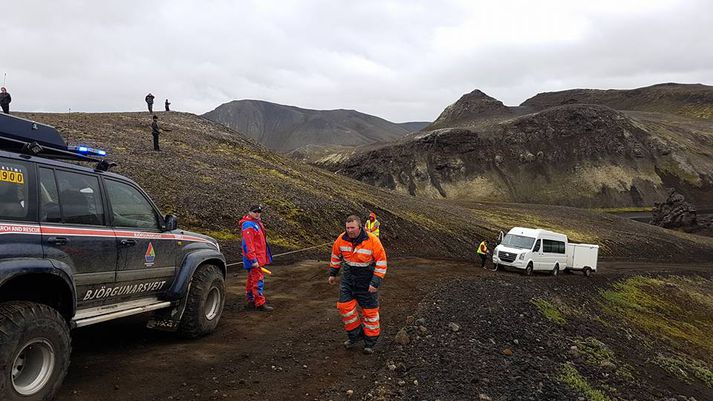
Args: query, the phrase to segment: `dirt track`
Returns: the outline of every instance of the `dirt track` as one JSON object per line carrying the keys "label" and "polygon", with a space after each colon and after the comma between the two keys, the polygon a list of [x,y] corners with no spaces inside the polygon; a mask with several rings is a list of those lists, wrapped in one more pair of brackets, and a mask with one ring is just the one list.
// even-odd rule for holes
{"label": "dirt track", "polygon": [[[267,300],[277,308],[270,314],[246,311],[243,305],[244,270],[233,270],[227,283],[228,299],[217,333],[195,341],[178,340],[174,335],[145,329],[143,319],[126,319],[73,331],[72,365],[57,400],[180,400],[245,399],[256,396],[270,400],[295,399],[345,399],[347,390],[354,390],[354,398],[360,398],[376,386],[374,382],[386,378],[373,376],[385,366],[394,336],[425,295],[450,279],[497,275],[510,280],[524,280],[518,274],[486,271],[464,262],[439,260],[405,259],[392,262],[381,294],[383,335],[376,354],[368,356],[341,348],[344,335],[335,307],[337,288],[326,284],[327,271],[324,262],[311,261],[273,267],[274,276],[266,280]],[[622,262],[601,262],[600,275],[621,274],[628,272],[699,270],[711,271],[711,266],[640,265]],[[553,280],[543,275],[534,280]]]}

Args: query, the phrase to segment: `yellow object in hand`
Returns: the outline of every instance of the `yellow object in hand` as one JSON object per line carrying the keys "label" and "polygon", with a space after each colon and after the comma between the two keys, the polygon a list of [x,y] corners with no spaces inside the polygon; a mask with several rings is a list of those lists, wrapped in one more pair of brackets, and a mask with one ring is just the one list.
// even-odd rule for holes
{"label": "yellow object in hand", "polygon": [[272,272],[269,270],[263,267],[261,267],[262,272],[263,272],[269,275],[272,275]]}

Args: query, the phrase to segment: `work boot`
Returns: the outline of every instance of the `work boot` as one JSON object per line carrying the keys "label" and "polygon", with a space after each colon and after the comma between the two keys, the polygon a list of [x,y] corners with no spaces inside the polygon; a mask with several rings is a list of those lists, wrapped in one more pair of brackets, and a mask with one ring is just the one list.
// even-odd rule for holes
{"label": "work boot", "polygon": [[360,339],[353,341],[349,339],[347,339],[343,344],[346,349],[350,349],[352,348],[360,342]]}
{"label": "work boot", "polygon": [[266,304],[262,304],[262,305],[255,307],[256,310],[265,312],[269,312],[274,310],[274,308]]}
{"label": "work boot", "polygon": [[369,347],[365,347],[363,350],[363,353],[367,355],[370,355],[374,353],[374,352],[373,348]]}

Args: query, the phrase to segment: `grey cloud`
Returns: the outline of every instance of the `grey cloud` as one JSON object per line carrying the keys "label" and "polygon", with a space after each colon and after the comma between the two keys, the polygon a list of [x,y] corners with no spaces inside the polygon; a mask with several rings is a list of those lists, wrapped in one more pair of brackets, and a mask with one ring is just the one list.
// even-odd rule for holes
{"label": "grey cloud", "polygon": [[[156,1],[151,2],[27,1],[4,5],[0,35],[3,39],[0,73],[7,72],[15,109],[54,111],[108,111],[143,110],[143,96],[151,90],[159,99],[170,98],[175,109],[203,113],[228,100],[251,98],[313,108],[351,108],[397,121],[434,119],[446,106],[476,87],[512,106],[539,92],[580,87],[634,87],[666,81],[703,82],[713,74],[713,3],[702,1],[661,1],[646,11],[604,12],[561,2],[582,24],[582,36],[540,42],[512,40],[511,32],[488,32],[487,38],[468,37],[468,16],[489,8],[471,9],[468,1],[379,1],[341,2],[327,1]],[[438,41],[444,33],[466,28],[445,47]],[[540,21],[521,16],[527,23],[519,31],[539,30]],[[550,1],[543,3],[555,11],[558,5]],[[501,35],[509,40],[491,40]]]}

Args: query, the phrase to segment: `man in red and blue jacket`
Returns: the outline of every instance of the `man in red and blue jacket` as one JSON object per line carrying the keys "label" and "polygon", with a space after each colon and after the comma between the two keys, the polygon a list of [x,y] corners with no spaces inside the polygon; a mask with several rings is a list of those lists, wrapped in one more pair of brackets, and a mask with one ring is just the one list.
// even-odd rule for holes
{"label": "man in red and blue jacket", "polygon": [[265,229],[261,219],[263,208],[261,205],[254,205],[249,209],[249,213],[240,220],[240,224],[242,233],[242,244],[243,264],[248,273],[246,285],[246,295],[248,306],[260,311],[270,311],[274,308],[267,305],[266,300],[263,294],[264,286],[264,276],[262,268],[271,263],[272,259],[270,248],[267,242],[267,237]]}

